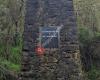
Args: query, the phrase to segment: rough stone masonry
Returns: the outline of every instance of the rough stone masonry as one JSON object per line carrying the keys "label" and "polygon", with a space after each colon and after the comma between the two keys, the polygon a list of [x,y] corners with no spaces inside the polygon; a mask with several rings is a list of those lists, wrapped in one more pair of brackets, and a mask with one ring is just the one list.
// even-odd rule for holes
{"label": "rough stone masonry", "polygon": [[[80,56],[78,40],[77,35],[77,31],[76,18],[74,12],[73,4],[73,0],[27,0],[26,3],[26,9],[25,22],[24,31],[23,46],[22,63],[21,76],[20,74],[19,80],[82,80],[81,76],[82,74],[81,69]],[[62,26],[62,28],[60,31],[60,37],[59,48],[51,48],[45,49],[45,53],[43,55],[39,56],[37,54],[36,49],[38,42],[37,37],[38,39],[39,32],[39,28],[42,27],[49,27],[51,26],[53,27]]]}

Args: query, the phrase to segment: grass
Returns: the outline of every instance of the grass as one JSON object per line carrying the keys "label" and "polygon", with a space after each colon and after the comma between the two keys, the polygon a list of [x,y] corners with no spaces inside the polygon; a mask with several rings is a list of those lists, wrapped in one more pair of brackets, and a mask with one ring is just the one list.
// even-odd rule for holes
{"label": "grass", "polygon": [[21,58],[21,47],[17,46],[16,47],[12,47],[10,53],[11,51],[10,60],[10,61],[14,62],[12,63],[20,64]]}
{"label": "grass", "polygon": [[21,58],[21,53],[22,47],[21,49],[22,46],[21,45],[17,46],[8,46],[10,47],[9,50],[10,48],[9,53],[10,51],[9,55],[9,59],[7,60],[4,55],[5,50],[4,52],[5,48],[5,46],[1,45],[0,46],[0,66],[4,67],[7,71],[8,70],[16,72],[16,73],[20,71],[20,68],[21,64],[20,66]]}
{"label": "grass", "polygon": [[95,66],[87,73],[88,75],[88,79],[91,80],[100,80],[100,70],[98,70]]}
{"label": "grass", "polygon": [[9,61],[3,59],[2,61],[1,59],[0,65],[6,70],[12,71],[18,73],[20,70],[20,65],[18,64],[13,63]]}

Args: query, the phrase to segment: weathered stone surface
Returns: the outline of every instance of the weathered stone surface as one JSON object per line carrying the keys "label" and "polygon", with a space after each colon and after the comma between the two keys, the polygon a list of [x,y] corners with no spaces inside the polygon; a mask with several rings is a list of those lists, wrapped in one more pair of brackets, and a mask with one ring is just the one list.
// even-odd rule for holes
{"label": "weathered stone surface", "polygon": [[[25,24],[24,33],[23,35],[24,43],[23,47],[22,72],[21,76],[19,80],[82,80],[81,77],[81,67],[79,53],[79,48],[77,34],[76,18],[74,14],[73,1],[74,0],[27,0],[26,3],[26,9]],[[62,26],[62,28],[60,32],[60,47],[57,49],[46,49],[44,55],[38,56],[35,50],[37,46],[38,40],[37,41],[39,31],[39,27],[45,27],[45,26],[49,27],[50,26]]]}

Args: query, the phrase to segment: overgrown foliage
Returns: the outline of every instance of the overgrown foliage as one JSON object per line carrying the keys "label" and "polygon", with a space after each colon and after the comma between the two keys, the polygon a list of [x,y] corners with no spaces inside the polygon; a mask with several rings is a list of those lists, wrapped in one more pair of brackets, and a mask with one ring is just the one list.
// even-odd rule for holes
{"label": "overgrown foliage", "polygon": [[[100,17],[100,13],[99,15],[100,11],[99,9],[100,5],[99,6],[100,1],[98,0],[92,0],[94,1],[88,0],[76,0],[74,1],[77,18],[77,21],[79,32],[80,47],[81,53],[82,62],[83,66],[83,71],[84,69],[86,76],[87,74],[86,78],[87,76],[89,80],[99,80],[100,78],[100,71],[95,64],[96,63],[98,64],[99,60],[100,62],[100,57],[98,56],[99,54],[100,44],[99,46],[100,36],[100,23],[99,25]],[[95,55],[99,57],[95,57],[98,61],[98,62],[96,61],[95,61],[94,57]],[[95,68],[94,66],[95,65]]]}
{"label": "overgrown foliage", "polygon": [[20,70],[21,53],[22,47],[22,34],[23,30],[24,16],[24,1],[22,0],[0,0],[0,80],[8,80],[8,77],[10,78],[9,80],[13,80],[13,78],[15,79]]}

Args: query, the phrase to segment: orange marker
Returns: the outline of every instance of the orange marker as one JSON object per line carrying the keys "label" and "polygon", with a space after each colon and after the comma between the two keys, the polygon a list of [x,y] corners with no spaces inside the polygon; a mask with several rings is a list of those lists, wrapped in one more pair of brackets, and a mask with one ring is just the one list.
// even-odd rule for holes
{"label": "orange marker", "polygon": [[43,55],[45,51],[45,49],[41,47],[37,47],[36,50],[37,54],[39,55]]}

